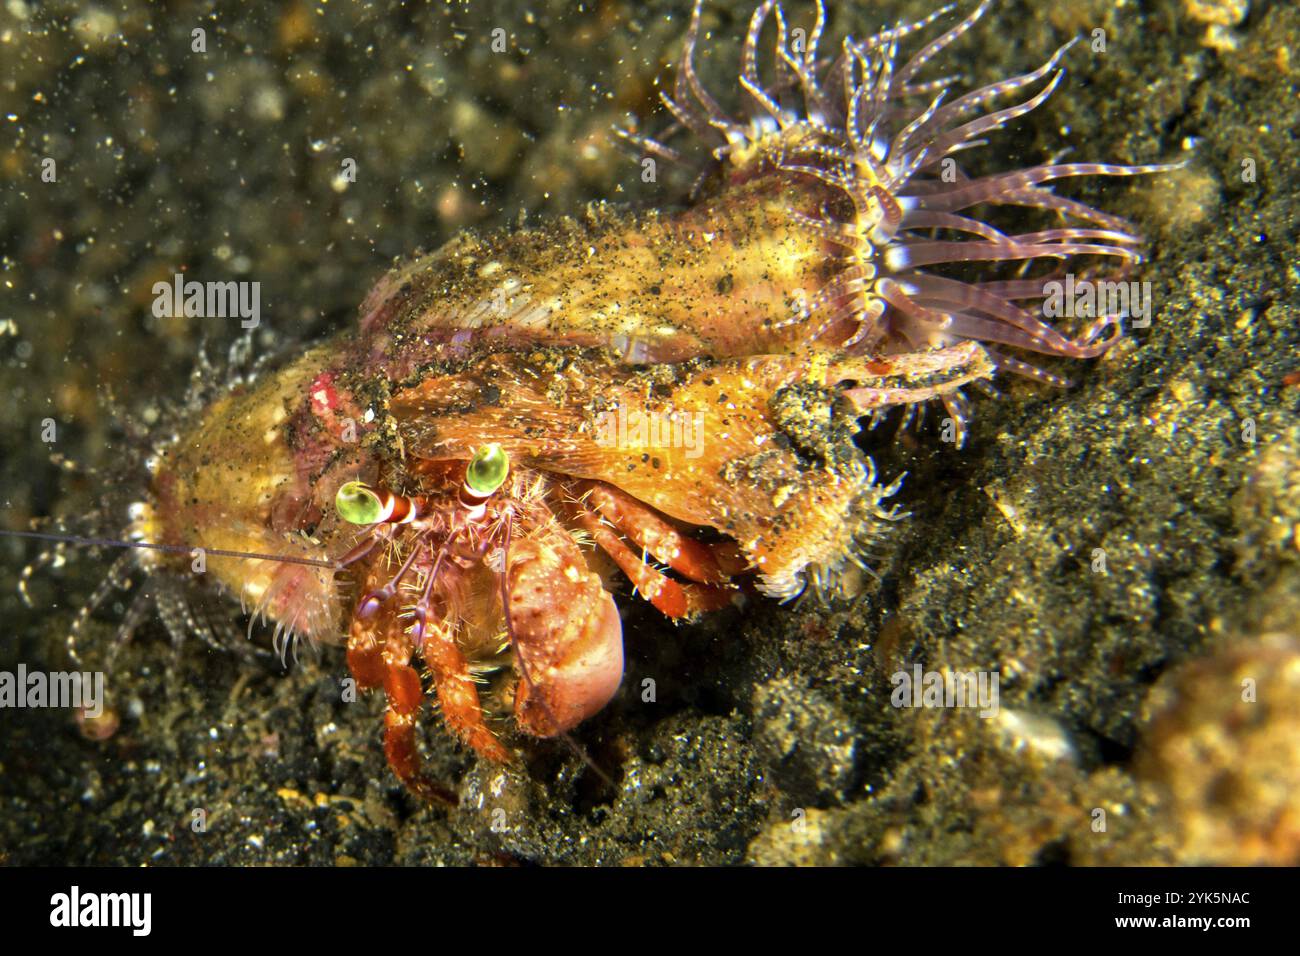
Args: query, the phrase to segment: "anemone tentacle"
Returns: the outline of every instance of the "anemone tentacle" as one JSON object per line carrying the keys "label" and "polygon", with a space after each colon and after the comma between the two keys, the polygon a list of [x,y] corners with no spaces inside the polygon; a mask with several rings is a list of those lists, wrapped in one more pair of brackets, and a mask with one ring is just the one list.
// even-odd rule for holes
{"label": "anemone tentacle", "polygon": [[[1122,335],[1123,314],[1090,315],[1082,328],[1066,331],[1050,323],[1041,306],[1055,283],[1071,271],[1117,282],[1142,262],[1142,238],[1128,221],[1051,191],[1051,183],[1078,177],[1128,177],[1177,169],[1180,164],[1049,163],[972,178],[953,156],[986,144],[984,137],[1042,106],[1064,79],[1062,62],[1076,41],[1065,42],[1038,68],[953,96],[957,75],[924,80],[920,73],[986,15],[993,0],[984,0],[956,23],[903,58],[899,50],[957,8],[953,3],[922,19],[883,29],[861,40],[846,36],[834,58],[818,54],[826,23],[825,5],[818,0],[812,25],[798,45],[780,3],[764,0],[753,13],[742,45],[737,81],[741,90],[739,118],[728,114],[700,80],[694,62],[701,36],[702,0],[694,4],[671,96],[661,97],[677,122],[658,140],[628,132],[623,135],[653,154],[681,160],[687,152],[662,141],[689,130],[710,149],[713,162],[725,172],[765,161],[790,176],[815,179],[843,197],[814,217],[792,209],[791,218],[843,251],[844,265],[790,322],[807,322],[808,336],[857,355],[941,348],[967,339],[989,345],[996,369],[1057,386],[1068,382],[1012,353],[1085,360],[1105,353]],[[987,221],[984,211],[1012,206],[1060,218],[1059,225],[1016,234]],[[933,271],[979,263],[1021,269],[1015,277],[971,281]],[[961,392],[946,392],[941,399],[963,436],[970,406]],[[768,23],[776,23],[770,79],[762,76],[761,37]],[[1025,271],[1046,262],[1051,273],[1032,279]],[[1020,101],[997,108],[995,103],[1022,92]]]}

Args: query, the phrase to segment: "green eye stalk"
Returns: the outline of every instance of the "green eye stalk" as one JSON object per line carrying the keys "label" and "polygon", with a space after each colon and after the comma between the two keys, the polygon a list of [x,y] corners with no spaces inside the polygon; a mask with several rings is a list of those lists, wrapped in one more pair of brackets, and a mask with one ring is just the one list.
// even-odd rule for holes
{"label": "green eye stalk", "polygon": [[[380,493],[362,482],[353,480],[340,486],[335,497],[335,508],[340,518],[349,523],[360,525],[371,525],[384,521],[409,520],[411,516],[418,516],[424,509],[423,499],[392,495],[387,492]],[[474,499],[480,502],[493,494],[503,485],[509,474],[510,466],[509,456],[499,444],[493,443],[484,446],[476,452],[468,464],[464,487]]]}
{"label": "green eye stalk", "polygon": [[379,521],[383,513],[383,504],[377,493],[360,481],[351,481],[341,485],[336,494],[335,505],[337,513],[343,520],[353,524],[366,525],[373,524]]}
{"label": "green eye stalk", "polygon": [[498,443],[491,443],[478,450],[468,465],[465,482],[468,489],[477,496],[486,497],[496,492],[505,481],[509,473],[510,463],[508,455]]}

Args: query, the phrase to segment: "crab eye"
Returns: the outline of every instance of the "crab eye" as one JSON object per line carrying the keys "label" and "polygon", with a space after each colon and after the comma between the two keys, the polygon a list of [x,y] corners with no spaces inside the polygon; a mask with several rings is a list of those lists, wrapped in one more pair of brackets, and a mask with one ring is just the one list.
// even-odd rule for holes
{"label": "crab eye", "polygon": [[485,496],[494,493],[505,481],[509,471],[509,457],[499,444],[493,443],[485,446],[477,451],[468,465],[466,477],[466,484],[471,491],[478,495]]}
{"label": "crab eye", "polygon": [[358,481],[351,481],[341,485],[336,494],[335,505],[338,515],[345,521],[355,524],[368,525],[379,521],[383,511],[382,503],[378,495],[363,483]]}

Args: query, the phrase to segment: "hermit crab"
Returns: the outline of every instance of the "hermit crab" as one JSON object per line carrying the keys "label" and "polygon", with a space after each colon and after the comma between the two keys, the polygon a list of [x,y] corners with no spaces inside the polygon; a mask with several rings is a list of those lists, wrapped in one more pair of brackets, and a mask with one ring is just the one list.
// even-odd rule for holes
{"label": "hermit crab", "polygon": [[[415,730],[425,695],[419,665],[426,666],[446,726],[486,759],[507,760],[506,715],[524,734],[561,736],[605,706],[622,676],[622,624],[605,574],[611,566],[657,609],[681,620],[728,605],[747,587],[782,599],[796,596],[809,584],[828,591],[874,529],[897,516],[883,502],[898,488],[877,485],[873,467],[852,444],[854,410],[840,411],[838,382],[853,381],[852,402],[866,406],[931,398],[940,386],[897,382],[940,377],[953,386],[990,373],[979,348],[968,344],[883,369],[861,359],[783,355],[645,366],[593,348],[522,349],[497,346],[416,374],[404,388],[356,368],[346,340],[309,353],[292,366],[218,402],[158,460],[152,500],[138,507],[133,534],[142,540],[175,541],[208,553],[207,573],[284,634],[330,642],[346,634],[348,664],[359,685],[386,693],[386,752],[397,775],[419,793],[440,793],[420,772]],[[689,419],[703,438],[697,452],[631,433],[612,437],[602,425],[613,414],[649,420]],[[823,444],[813,448],[777,394],[815,382],[825,395]],[[251,431],[266,438],[257,455],[236,455]],[[345,421],[355,414],[360,437],[350,441]],[[356,405],[363,390],[377,386],[364,412]],[[214,471],[203,460],[230,462]]]}
{"label": "hermit crab", "polygon": [[[1102,354],[1120,334],[1122,314],[1097,315],[1072,331],[1051,326],[1038,307],[1068,262],[1138,264],[1140,240],[1125,222],[1049,191],[1048,182],[1085,175],[1131,176],[1167,167],[1073,163],[970,178],[952,157],[1042,103],[1061,79],[1062,47],[1038,70],[948,99],[953,78],[922,79],[929,62],[977,23],[988,2],[905,58],[898,51],[950,10],[818,53],[826,11],[796,41],[780,6],[766,0],[750,19],[737,86],[748,117],[731,117],[695,75],[702,9],[695,4],[672,94],[661,97],[675,124],[655,139],[629,129],[624,136],[646,156],[686,163],[693,147],[668,145],[682,131],[707,152],[684,207],[636,209],[594,204],[583,217],[484,235],[465,234],[390,271],[363,302],[359,326],[220,396],[159,450],[148,498],[133,510],[132,539],[208,555],[209,577],[275,626],[277,639],[344,640],[353,677],[387,695],[385,750],[395,774],[419,794],[438,795],[422,772],[416,733],[427,688],[452,733],[488,760],[510,759],[510,735],[562,736],[607,705],[622,680],[623,631],[615,595],[630,586],[666,616],[682,620],[726,606],[748,591],[785,601],[806,592],[833,593],[843,572],[899,514],[885,505],[899,483],[882,484],[854,440],[861,419],[941,401],[962,441],[970,414],[963,390],[1005,370],[1061,384],[1017,354],[1082,358]],[[1060,225],[1012,234],[974,216],[971,209],[1011,205],[1060,217]],[[940,274],[945,264],[1020,262],[1021,274],[976,281]],[[770,80],[760,77],[760,40],[768,23],[776,33]],[[993,102],[1046,80],[1044,87],[1020,104],[993,109]]]}

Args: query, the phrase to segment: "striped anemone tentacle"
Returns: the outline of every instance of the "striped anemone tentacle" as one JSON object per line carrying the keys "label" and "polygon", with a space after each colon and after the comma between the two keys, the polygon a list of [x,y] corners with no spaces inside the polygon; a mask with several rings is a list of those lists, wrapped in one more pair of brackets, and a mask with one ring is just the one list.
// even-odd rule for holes
{"label": "striped anemone tentacle", "polygon": [[[741,118],[729,116],[700,82],[693,63],[700,36],[701,2],[693,10],[672,95],[661,96],[676,122],[665,136],[687,130],[709,143],[717,161],[743,164],[759,152],[792,175],[814,177],[844,194],[845,202],[818,217],[790,214],[844,250],[845,269],[810,302],[805,314],[809,332],[855,354],[888,354],[944,347],[968,339],[984,344],[998,369],[1063,387],[1068,381],[1031,363],[1017,353],[1084,360],[1105,353],[1121,336],[1124,313],[1099,311],[1070,332],[1049,323],[1042,306],[1069,272],[1086,270],[1087,278],[1117,281],[1142,263],[1142,238],[1129,222],[1052,191],[1054,182],[1086,176],[1126,177],[1175,170],[1180,164],[1051,163],[972,178],[954,156],[985,144],[987,135],[1041,106],[1064,78],[1060,63],[1076,41],[1065,43],[1035,70],[956,95],[954,74],[923,80],[920,73],[985,15],[993,0],[983,0],[970,13],[904,58],[899,51],[956,8],[953,3],[920,20],[896,25],[861,40],[845,38],[835,56],[819,55],[827,15],[820,0],[811,29],[791,30],[776,0],[765,0],[753,13],[740,56]],[[983,218],[1004,205],[1055,216],[1055,227],[1013,233]],[[962,443],[970,406],[958,391],[942,397]],[[1014,270],[975,281],[933,271],[971,264]],[[775,50],[767,81],[760,73],[759,40],[768,22],[775,22]],[[664,154],[679,158],[682,152],[644,138]],[[1028,275],[1041,261],[1049,264],[1042,276]]]}

